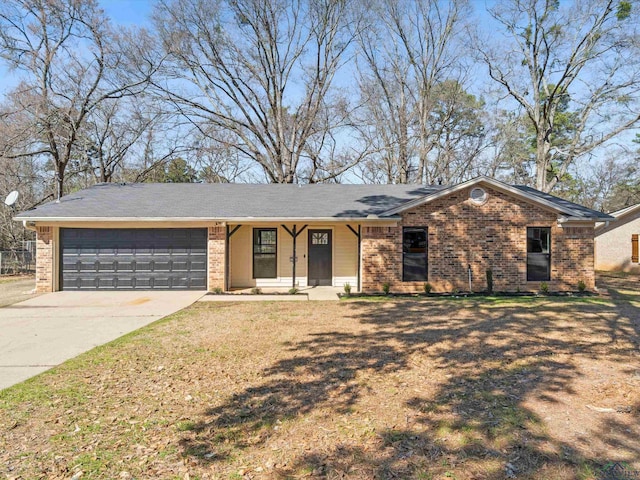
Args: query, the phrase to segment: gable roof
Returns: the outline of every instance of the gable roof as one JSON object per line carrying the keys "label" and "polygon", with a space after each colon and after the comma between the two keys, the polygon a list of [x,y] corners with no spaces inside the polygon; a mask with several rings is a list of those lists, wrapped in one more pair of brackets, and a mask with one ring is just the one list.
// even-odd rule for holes
{"label": "gable roof", "polygon": [[595,231],[596,238],[597,237],[623,226],[640,218],[640,211],[640,203],[612,212],[610,215],[615,221],[611,223],[605,221],[601,223],[596,224]]}
{"label": "gable roof", "polygon": [[640,212],[640,203],[634,205],[632,205],[616,211],[609,214],[612,216],[616,218],[620,218],[638,212]]}
{"label": "gable roof", "polygon": [[294,185],[290,184],[123,184],[116,183],[99,184],[61,198],[60,202],[51,202],[17,215],[15,220],[34,221],[126,221],[211,220],[226,221],[251,219],[261,221],[292,219],[301,220],[342,220],[371,218],[384,220],[398,218],[398,213],[479,183],[484,183],[577,220],[609,220],[613,218],[602,213],[527,187],[509,185],[487,177],[478,178],[453,186],[333,184]]}
{"label": "gable roof", "polygon": [[480,176],[468,181],[442,189],[427,196],[419,198],[384,212],[384,215],[394,215],[415,207],[419,205],[431,202],[460,190],[480,184],[485,184],[493,188],[510,194],[533,203],[536,203],[561,214],[568,215],[571,219],[582,220],[612,220],[612,217],[601,212],[596,211],[570,201],[540,191],[533,188],[521,185],[510,185],[495,179],[484,176]]}

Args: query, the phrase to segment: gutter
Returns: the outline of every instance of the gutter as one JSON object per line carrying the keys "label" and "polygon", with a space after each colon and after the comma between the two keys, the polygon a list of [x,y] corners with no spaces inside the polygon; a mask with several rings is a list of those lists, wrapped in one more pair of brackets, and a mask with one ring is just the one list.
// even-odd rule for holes
{"label": "gutter", "polygon": [[301,222],[330,222],[334,223],[351,222],[365,222],[369,223],[390,222],[394,222],[402,219],[398,216],[380,217],[370,215],[366,217],[250,217],[219,217],[215,218],[197,217],[22,217],[18,216],[13,218],[14,221],[26,223],[39,222],[180,222],[215,222],[223,224],[226,223],[271,223],[278,222],[282,223]]}
{"label": "gutter", "polygon": [[612,221],[616,220],[606,217],[585,217],[567,216],[559,215],[557,218],[557,222],[559,227],[581,224],[586,226],[587,225],[593,225],[594,229],[598,228],[594,225],[600,222],[604,222],[608,225]]}
{"label": "gutter", "polygon": [[[36,231],[35,224],[35,222],[26,220],[22,220],[23,226],[25,229],[33,231]],[[18,219],[14,218],[11,220],[18,221],[20,221]]]}

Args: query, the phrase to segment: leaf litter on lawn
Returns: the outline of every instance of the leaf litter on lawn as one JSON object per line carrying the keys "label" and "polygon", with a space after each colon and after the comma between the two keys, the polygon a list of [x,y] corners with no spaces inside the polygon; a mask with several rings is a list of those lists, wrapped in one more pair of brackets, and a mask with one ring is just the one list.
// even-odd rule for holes
{"label": "leaf litter on lawn", "polygon": [[200,304],[75,359],[36,378],[0,393],[0,472],[10,478],[212,478],[433,478],[484,479],[521,478],[596,478],[604,465],[615,460],[639,468],[640,366],[637,347],[640,317],[633,303],[615,295],[615,284],[611,296],[591,302],[560,298],[541,298],[521,304],[516,300],[496,306],[476,298],[453,302],[446,299],[392,299],[387,302],[268,303]]}

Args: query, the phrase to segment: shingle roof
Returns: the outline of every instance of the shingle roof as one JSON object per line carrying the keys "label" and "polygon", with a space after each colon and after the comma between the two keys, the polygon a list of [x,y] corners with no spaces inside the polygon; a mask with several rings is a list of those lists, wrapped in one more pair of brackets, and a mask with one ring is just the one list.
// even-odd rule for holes
{"label": "shingle roof", "polygon": [[[370,215],[387,216],[413,201],[443,194],[452,187],[439,186],[407,185],[314,184],[308,185],[274,184],[125,184],[111,183],[97,185],[63,197],[59,203],[51,202],[17,215],[16,220],[49,219],[61,220],[68,219],[207,219],[251,218],[255,219],[292,218],[308,219],[319,218],[364,218]],[[528,187],[516,186],[508,188],[516,189],[529,199],[553,206],[559,211],[587,219],[602,219],[613,218],[601,213]]]}
{"label": "shingle roof", "polygon": [[633,213],[636,211],[640,211],[640,203],[638,203],[610,213],[611,216],[618,218],[622,217],[628,214]]}
{"label": "shingle roof", "polygon": [[547,193],[545,193],[530,187],[522,185],[514,185],[515,188],[522,191],[531,196],[547,200],[558,206],[559,209],[567,209],[579,213],[586,218],[595,218],[604,219],[608,218],[612,219],[614,218],[603,213],[586,207],[581,205],[555,196]]}
{"label": "shingle roof", "polygon": [[427,195],[445,187],[439,186],[405,185],[361,185],[329,184],[296,185],[286,184],[162,184],[141,183],[137,184],[102,184],[62,197],[59,203],[51,202],[20,214],[15,219],[46,218],[176,218],[180,217],[209,219],[246,217],[261,218],[327,218],[364,217],[381,213],[418,197]]}

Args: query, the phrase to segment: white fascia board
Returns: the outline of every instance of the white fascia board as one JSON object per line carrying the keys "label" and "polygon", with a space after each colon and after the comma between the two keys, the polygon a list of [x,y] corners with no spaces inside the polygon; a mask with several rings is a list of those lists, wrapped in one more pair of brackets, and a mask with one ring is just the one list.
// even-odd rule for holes
{"label": "white fascia board", "polygon": [[365,223],[387,223],[400,220],[400,217],[387,216],[379,218],[355,217],[239,217],[217,218],[189,217],[14,217],[12,221],[23,222],[38,222],[55,223],[78,222],[140,222],[144,223],[149,222],[173,222],[177,223],[192,222],[243,223],[289,223],[293,222],[326,223],[330,222],[335,223],[358,222]]}
{"label": "white fascia board", "polygon": [[640,211],[640,204],[636,204],[608,214],[616,218],[622,218]]}
{"label": "white fascia board", "polygon": [[599,217],[570,217],[558,215],[558,225],[562,226],[563,225],[569,225],[574,226],[577,224],[592,225],[595,227],[596,222],[601,222],[604,220]]}
{"label": "white fascia board", "polygon": [[502,182],[486,176],[480,176],[454,186],[439,191],[433,194],[428,195],[406,203],[399,207],[383,212],[380,216],[397,214],[423,204],[428,203],[479,183],[486,183],[498,190],[510,193],[515,196],[533,203],[545,206],[553,211],[571,214],[573,216],[580,217],[580,213],[574,210],[566,208],[561,209],[553,203],[544,199],[534,196],[528,195],[524,192],[516,188]]}

